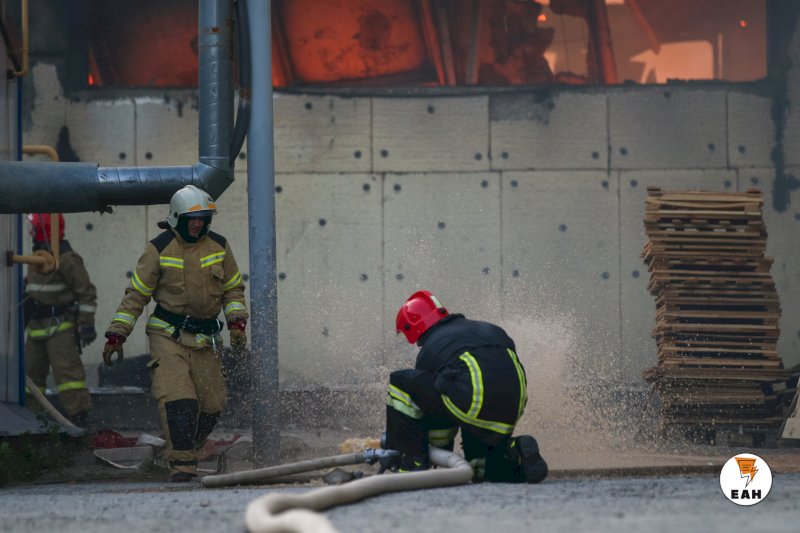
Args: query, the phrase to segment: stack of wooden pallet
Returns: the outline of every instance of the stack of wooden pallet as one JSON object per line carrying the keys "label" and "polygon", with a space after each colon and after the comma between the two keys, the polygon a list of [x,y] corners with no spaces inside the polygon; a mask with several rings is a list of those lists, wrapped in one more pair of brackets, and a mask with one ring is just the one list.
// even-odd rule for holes
{"label": "stack of wooden pallet", "polygon": [[751,189],[744,193],[689,191],[664,191],[649,187],[646,203],[645,228],[649,240],[642,254],[650,272],[649,290],[656,298],[656,326],[652,334],[657,342],[658,366],[644,372],[645,379],[654,385],[661,402],[662,421],[666,424],[707,429],[733,427],[760,430],[779,427],[783,419],[783,406],[777,394],[788,377],[777,351],[780,305],[770,271],[772,259],[764,257],[767,235],[762,216],[763,199],[759,190]]}

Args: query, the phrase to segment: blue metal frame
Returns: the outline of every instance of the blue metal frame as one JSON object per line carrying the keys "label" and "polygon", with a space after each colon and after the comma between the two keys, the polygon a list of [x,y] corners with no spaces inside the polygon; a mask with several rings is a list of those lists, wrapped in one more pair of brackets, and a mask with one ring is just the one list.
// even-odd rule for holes
{"label": "blue metal frame", "polygon": [[[24,319],[22,305],[17,305],[18,323],[18,351],[19,355],[18,359],[19,375],[19,395],[18,402],[20,406],[25,406],[25,380],[24,347],[25,347],[24,336]],[[17,77],[17,160],[22,161],[22,114],[23,80]],[[17,214],[17,253],[22,255],[23,237],[23,219],[22,214]],[[18,293],[18,304],[22,302],[24,297],[22,268],[20,264],[17,271]]]}

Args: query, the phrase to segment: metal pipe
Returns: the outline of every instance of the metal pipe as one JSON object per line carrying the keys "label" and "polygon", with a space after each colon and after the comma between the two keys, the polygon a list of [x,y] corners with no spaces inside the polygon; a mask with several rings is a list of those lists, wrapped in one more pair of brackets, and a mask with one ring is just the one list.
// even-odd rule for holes
{"label": "metal pipe", "polygon": [[248,0],[250,47],[252,58],[252,108],[250,130],[247,138],[248,156],[248,196],[251,334],[252,358],[252,382],[251,395],[254,459],[259,466],[277,463],[279,447],[278,376],[276,250],[275,217],[275,196],[271,38],[271,1]]}
{"label": "metal pipe", "polygon": [[21,52],[22,60],[22,65],[21,69],[13,71],[13,75],[18,78],[27,75],[29,71],[29,11],[28,0],[22,0],[21,9],[21,16],[22,48]]}
{"label": "metal pipe", "polygon": [[22,153],[30,155],[35,155],[39,154],[48,156],[51,161],[57,162],[60,160],[57,151],[52,146],[44,145],[24,145],[22,148]]}
{"label": "metal pipe", "polygon": [[198,84],[198,105],[200,134],[199,143],[199,162],[215,169],[227,172],[231,169],[230,154],[231,127],[233,123],[233,81],[231,55],[231,35],[230,0],[208,0],[200,2],[198,39],[199,59]]}
{"label": "metal pipe", "polygon": [[256,533],[297,532],[317,533],[322,532],[333,533],[337,531],[326,518],[310,511],[321,511],[341,505],[357,502],[369,497],[392,492],[469,484],[473,477],[472,467],[465,459],[451,452],[431,447],[429,451],[431,462],[442,469],[397,474],[379,475],[364,478],[342,485],[322,488],[302,494],[272,493],[252,501],[247,507],[245,521],[248,531]]}
{"label": "metal pipe", "polygon": [[198,27],[199,65],[198,94],[199,128],[199,162],[191,166],[163,167],[100,167],[95,163],[66,163],[0,162],[0,214],[32,212],[69,212],[110,211],[109,205],[151,205],[168,203],[174,192],[188,184],[197,185],[217,199],[233,181],[233,171],[230,155],[231,132],[233,124],[233,84],[230,51],[230,0],[202,0],[200,4]]}
{"label": "metal pipe", "polygon": [[249,23],[246,4],[244,0],[236,0],[238,56],[239,90],[239,102],[231,141],[230,156],[230,166],[234,166],[236,158],[241,150],[249,127],[251,106],[250,100],[251,84],[251,65],[249,35]]}

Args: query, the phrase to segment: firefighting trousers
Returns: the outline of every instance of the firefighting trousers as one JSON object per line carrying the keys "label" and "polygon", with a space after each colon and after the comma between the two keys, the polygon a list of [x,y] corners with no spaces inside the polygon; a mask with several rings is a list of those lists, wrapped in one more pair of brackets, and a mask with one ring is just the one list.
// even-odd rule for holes
{"label": "firefighting trousers", "polygon": [[413,369],[399,370],[391,374],[387,400],[386,447],[400,451],[403,456],[402,468],[412,469],[415,463],[425,463],[430,445],[452,450],[455,435],[460,428],[465,458],[483,470],[478,478],[498,482],[523,482],[524,478],[518,464],[506,456],[515,424],[521,415],[527,400],[527,386],[524,372],[513,351],[497,348],[484,348],[463,354],[457,363],[436,373]]}
{"label": "firefighting trousers", "polygon": [[214,428],[219,417],[226,404],[227,388],[219,354],[208,348],[195,349],[184,346],[169,337],[156,333],[149,334],[151,360],[148,364],[152,380],[152,392],[158,404],[162,426],[165,436],[167,457],[172,472],[196,473],[199,451]]}
{"label": "firefighting trousers", "polygon": [[[86,381],[85,369],[81,361],[76,341],[76,335],[74,327],[55,333],[51,336],[40,339],[34,339],[27,337],[25,347],[25,369],[26,373],[40,390],[44,391],[50,367],[52,367],[54,382],[61,402],[68,416],[72,417],[91,408],[91,400]],[[30,394],[27,394],[27,403],[34,411],[43,409]]]}

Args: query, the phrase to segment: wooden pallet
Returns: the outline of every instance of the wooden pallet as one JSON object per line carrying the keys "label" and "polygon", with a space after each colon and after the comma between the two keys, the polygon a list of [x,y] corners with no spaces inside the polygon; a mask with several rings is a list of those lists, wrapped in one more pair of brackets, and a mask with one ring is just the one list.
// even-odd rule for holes
{"label": "wooden pallet", "polygon": [[782,390],[787,376],[777,349],[781,308],[770,270],[775,260],[766,256],[767,234],[762,215],[763,197],[756,188],[743,193],[728,193],[701,191],[665,191],[648,187],[644,218],[645,234],[649,239],[641,254],[650,274],[648,289],[656,298],[656,325],[652,333],[656,340],[658,365],[642,374],[646,381],[654,385],[661,401],[662,414],[666,423],[687,426],[738,424],[756,424],[760,427],[777,425],[785,402]]}

